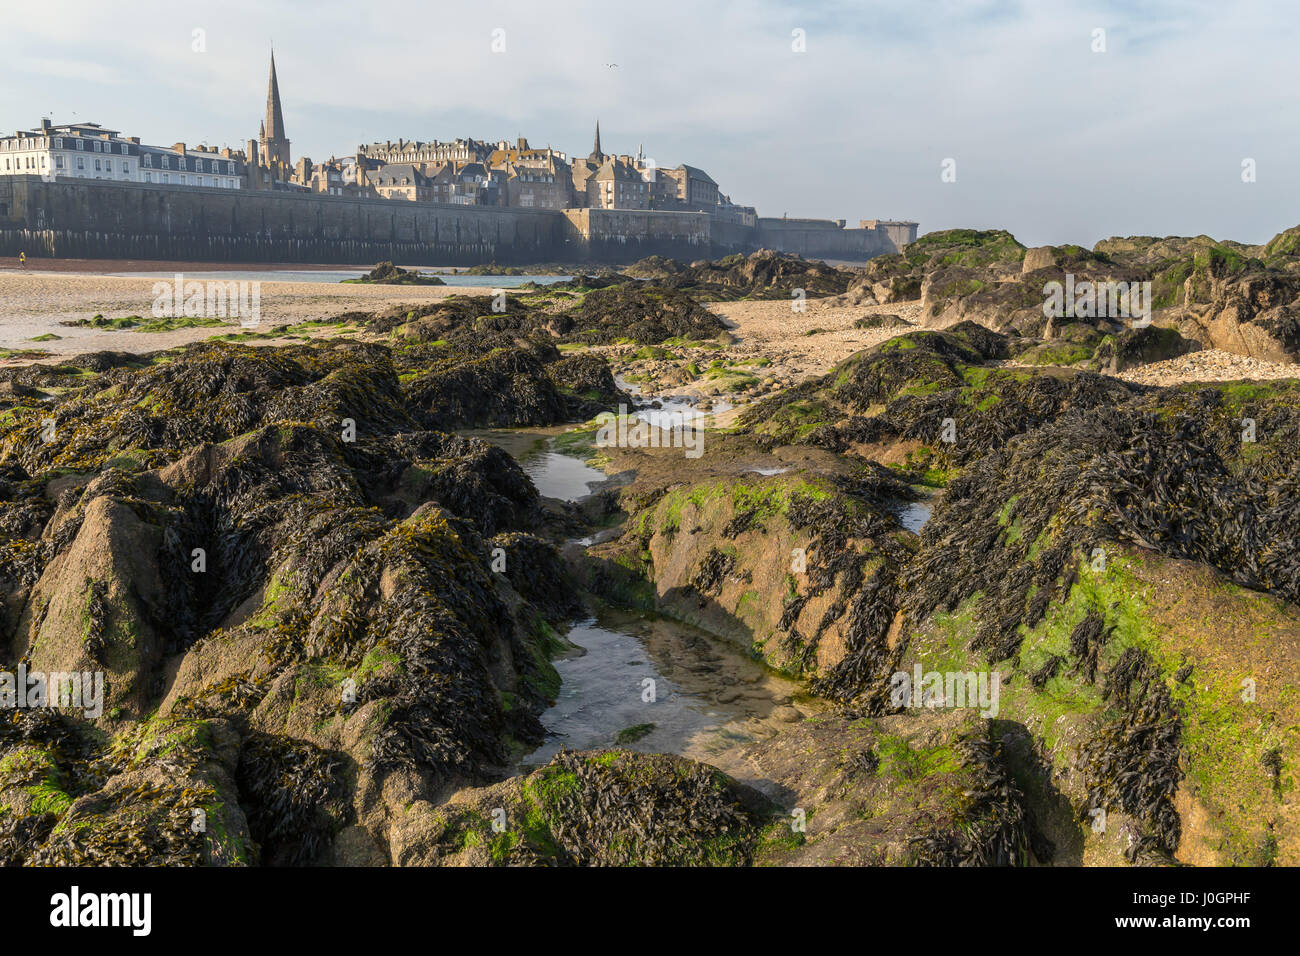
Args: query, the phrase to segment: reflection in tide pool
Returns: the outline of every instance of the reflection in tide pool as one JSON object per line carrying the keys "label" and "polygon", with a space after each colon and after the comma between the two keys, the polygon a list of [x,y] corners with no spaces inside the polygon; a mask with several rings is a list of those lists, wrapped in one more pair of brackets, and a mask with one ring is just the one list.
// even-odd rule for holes
{"label": "reflection in tide pool", "polygon": [[905,529],[919,534],[921,530],[928,521],[931,515],[931,506],[922,502],[907,502],[899,507],[895,513],[901,526]]}
{"label": "reflection in tide pool", "polygon": [[[802,716],[790,701],[801,689],[797,683],[773,674],[732,646],[685,625],[649,614],[602,609],[598,617],[575,624],[566,637],[581,650],[554,662],[563,682],[555,704],[540,717],[552,739],[523,760],[525,766],[537,766],[549,760],[560,748],[581,749],[616,746],[646,752],[667,752],[715,762],[718,755],[739,745],[769,736]],[[641,733],[635,740],[618,741],[619,732],[637,727]],[[654,700],[645,700],[652,685]]]}
{"label": "reflection in tide pool", "polygon": [[545,431],[476,430],[461,432],[466,435],[484,439],[500,447],[514,457],[542,496],[568,501],[577,501],[591,493],[592,486],[607,480],[606,475],[577,458],[554,451],[552,445],[553,433],[558,433],[558,428]]}
{"label": "reflection in tide pool", "polygon": [[[616,386],[642,402],[633,411],[633,415],[659,428],[678,428],[684,423],[705,425],[708,417],[734,409],[735,405],[720,398],[713,399],[708,411],[701,410],[693,399],[680,396],[663,396],[647,401],[639,386],[628,381],[620,375],[615,375]],[[653,407],[653,403],[657,403],[659,407]]]}

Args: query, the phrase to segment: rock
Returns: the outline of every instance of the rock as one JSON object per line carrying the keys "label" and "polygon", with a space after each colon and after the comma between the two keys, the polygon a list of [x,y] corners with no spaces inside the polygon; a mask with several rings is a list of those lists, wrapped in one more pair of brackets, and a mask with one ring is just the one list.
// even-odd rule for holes
{"label": "rock", "polygon": [[1048,246],[1036,247],[1027,249],[1022,263],[1022,273],[1027,274],[1042,269],[1053,267],[1056,263],[1053,247]]}
{"label": "rock", "polygon": [[655,257],[643,260],[627,268],[624,273],[631,277],[648,280],[657,286],[688,291],[694,294],[716,299],[788,299],[799,289],[808,299],[847,293],[857,277],[856,273],[790,254],[761,250],[749,255],[732,255],[716,262],[700,261],[684,266],[678,262]]}

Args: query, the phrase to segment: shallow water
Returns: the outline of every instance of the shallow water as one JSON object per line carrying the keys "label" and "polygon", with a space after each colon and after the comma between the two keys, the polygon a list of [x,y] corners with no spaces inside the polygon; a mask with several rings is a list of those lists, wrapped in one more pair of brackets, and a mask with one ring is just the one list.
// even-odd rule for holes
{"label": "shallow water", "polygon": [[[799,683],[775,675],[750,657],[746,651],[689,626],[656,615],[601,607],[597,617],[574,623],[567,636],[575,650],[554,662],[563,682],[554,705],[540,716],[550,736],[545,744],[521,760],[521,770],[546,763],[560,748],[581,749],[618,746],[645,752],[672,753],[710,762],[725,768],[738,746],[770,736],[819,706],[792,700],[804,691]],[[567,427],[527,430],[483,430],[465,433],[489,440],[513,455],[543,495],[568,501],[581,499],[608,476],[579,460],[552,450],[553,438]],[[585,547],[619,532],[611,527],[571,543]],[[644,731],[633,739],[619,739],[619,733],[636,727]]]}
{"label": "shallow water", "polygon": [[895,514],[903,528],[918,534],[930,518],[932,509],[929,504],[922,502],[908,502],[899,505],[895,510]]}
{"label": "shallow water", "polygon": [[592,486],[608,480],[608,476],[577,458],[555,451],[552,445],[553,437],[564,429],[552,429],[526,431],[500,430],[471,430],[460,433],[486,440],[504,449],[515,459],[543,496],[570,502],[577,501],[592,493]]}
{"label": "shallow water", "polygon": [[[520,762],[525,768],[546,763],[560,748],[581,749],[618,746],[643,752],[672,753],[715,762],[719,756],[749,742],[766,738],[802,716],[790,701],[802,691],[799,684],[771,673],[737,648],[688,626],[649,614],[602,608],[596,618],[576,623],[566,637],[581,650],[554,662],[563,682],[555,704],[540,716],[552,738]],[[651,723],[654,727],[637,740],[618,741],[619,732]]]}
{"label": "shallow water", "polygon": [[[713,399],[709,412],[701,411],[691,398],[670,395],[647,398],[636,384],[627,382],[622,376],[615,376],[616,385],[634,397],[638,401],[632,415],[659,428],[670,428],[679,427],[686,422],[703,425],[708,416],[731,410],[735,405],[721,399]],[[652,407],[654,402],[660,407]]]}
{"label": "shallow water", "polygon": [[[337,283],[345,279],[355,279],[365,275],[368,270],[283,270],[224,271],[184,272],[186,280],[256,281],[275,282]],[[516,288],[530,281],[545,285],[573,278],[565,275],[518,275],[500,276],[436,274],[448,286],[499,288]],[[174,279],[175,272],[122,272],[106,274],[119,277]],[[416,268],[423,273],[429,270]]]}

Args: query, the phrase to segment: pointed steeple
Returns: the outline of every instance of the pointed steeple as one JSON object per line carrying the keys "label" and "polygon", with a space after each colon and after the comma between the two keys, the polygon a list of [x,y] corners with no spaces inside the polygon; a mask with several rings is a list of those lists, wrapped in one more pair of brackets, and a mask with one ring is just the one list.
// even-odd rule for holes
{"label": "pointed steeple", "polygon": [[595,130],[594,146],[593,149],[592,156],[596,157],[603,156],[600,139],[600,131],[599,122],[597,119]]}
{"label": "pointed steeple", "polygon": [[282,140],[286,139],[283,117],[273,51],[271,55],[270,70],[267,101],[265,127],[267,134],[275,140]]}

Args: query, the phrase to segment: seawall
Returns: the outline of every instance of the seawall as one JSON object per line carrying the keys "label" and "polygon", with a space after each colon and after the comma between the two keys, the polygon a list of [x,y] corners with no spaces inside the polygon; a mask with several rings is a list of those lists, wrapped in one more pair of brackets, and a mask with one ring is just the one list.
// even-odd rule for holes
{"label": "seawall", "polygon": [[652,254],[693,261],[768,248],[814,257],[858,260],[897,250],[884,229],[845,229],[825,220],[759,220],[756,227],[725,221],[701,212],[584,209],[564,210],[480,207],[277,192],[162,186],[154,184],[18,176],[0,178],[0,255],[71,258],[121,258],[229,262],[294,262],[363,264],[386,260],[413,265],[523,264],[545,262],[627,263]]}

